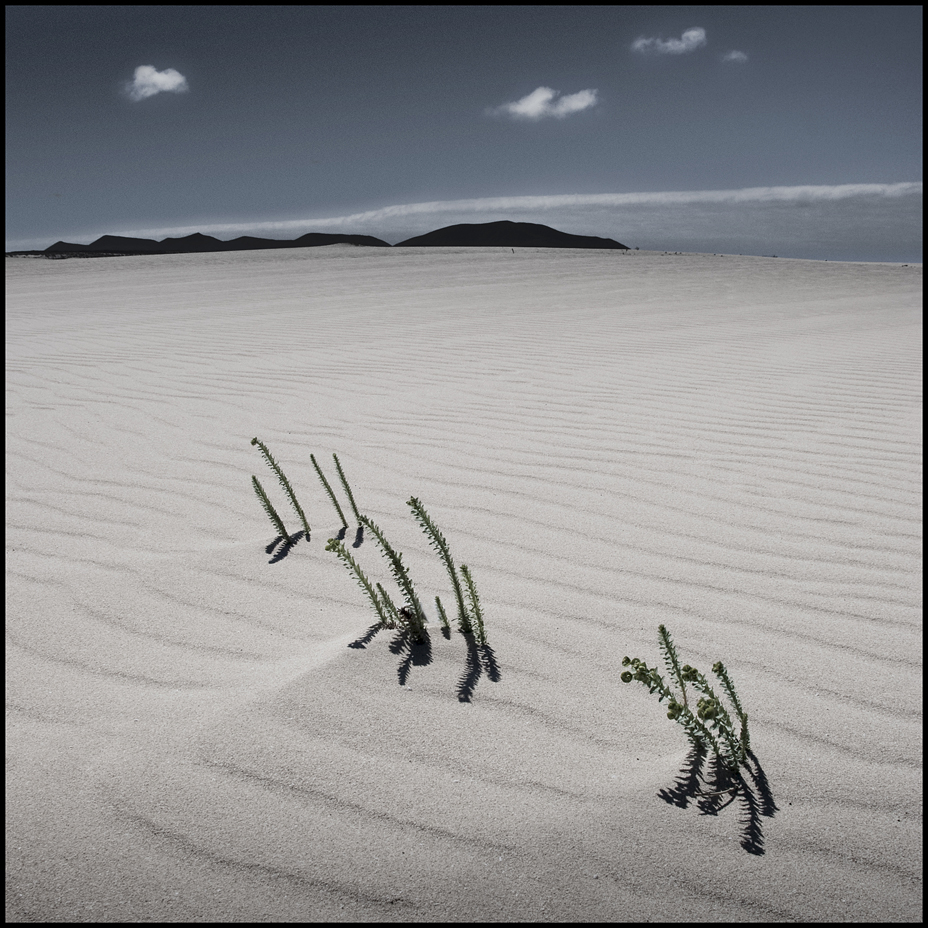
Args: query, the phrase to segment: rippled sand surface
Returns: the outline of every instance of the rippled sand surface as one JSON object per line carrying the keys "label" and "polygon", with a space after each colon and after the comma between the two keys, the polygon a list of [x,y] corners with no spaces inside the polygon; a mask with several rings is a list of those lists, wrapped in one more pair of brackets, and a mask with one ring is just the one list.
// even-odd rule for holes
{"label": "rippled sand surface", "polygon": [[[921,921],[922,745],[922,268],[723,256],[520,249],[334,248],[83,260],[7,260],[6,446],[7,920],[19,921],[570,920]],[[687,787],[687,740],[643,687],[618,681],[624,654],[658,663],[657,625],[670,628],[683,658],[703,670],[724,659],[751,719],[753,758],[737,797],[708,803]],[[343,500],[347,547],[376,581],[393,584],[373,536],[359,533],[332,466],[337,452],[360,507],[401,551],[431,620],[429,644],[416,647],[374,624],[362,591],[324,543],[342,526],[309,461],[312,452]],[[417,495],[478,583],[490,648],[439,631],[433,597],[454,611],[449,579],[404,502]],[[257,474],[293,533],[301,527],[250,439],[265,441],[295,487],[312,531],[282,548],[250,487]]]}

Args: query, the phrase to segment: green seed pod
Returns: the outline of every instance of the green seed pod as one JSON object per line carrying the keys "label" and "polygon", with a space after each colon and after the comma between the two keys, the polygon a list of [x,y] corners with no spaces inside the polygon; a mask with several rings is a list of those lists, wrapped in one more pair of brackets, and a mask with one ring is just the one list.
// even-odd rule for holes
{"label": "green seed pod", "polygon": [[633,675],[630,671],[626,671],[621,674],[621,679],[623,683],[630,683],[633,679]]}

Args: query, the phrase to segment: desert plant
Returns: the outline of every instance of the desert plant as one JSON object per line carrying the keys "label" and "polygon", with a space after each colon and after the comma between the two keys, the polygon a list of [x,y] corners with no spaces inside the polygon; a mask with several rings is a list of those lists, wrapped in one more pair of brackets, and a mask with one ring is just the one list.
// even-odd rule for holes
{"label": "desert plant", "polygon": [[381,530],[371,519],[365,516],[360,516],[360,523],[371,531],[377,541],[394,577],[406,600],[406,609],[404,614],[401,608],[398,612],[403,613],[410,631],[414,638],[421,639],[425,634],[426,617],[405,565],[402,562],[402,555],[394,550]]}
{"label": "desert plant", "polygon": [[[668,674],[679,688],[679,695],[664,679],[658,671],[637,658],[624,657],[621,665],[632,668],[621,673],[621,680],[626,683],[636,680],[648,687],[649,692],[658,694],[658,702],[668,699],[667,717],[682,725],[694,748],[701,753],[713,752],[721,765],[731,772],[735,772],[745,763],[750,747],[747,715],[744,711],[728,673],[722,662],[716,662],[712,668],[713,673],[718,677],[740,723],[740,733],[736,736],[731,716],[703,674],[688,664],[681,665],[672,639],[664,624],[658,627],[659,645]],[[696,691],[703,695],[696,700],[695,712],[690,703],[686,687],[690,682]]]}
{"label": "desert plant", "polygon": [[291,544],[292,540],[276,510],[271,503],[259,480],[256,476],[252,475],[253,486],[256,493],[262,506],[278,533],[284,540],[287,545]]}
{"label": "desert plant", "polygon": [[464,601],[460,580],[447,542],[443,535],[426,511],[421,501],[412,496],[407,502],[415,519],[426,535],[431,545],[439,555],[443,562],[452,584],[458,606],[458,620],[460,631],[465,634],[471,633],[473,629]]}
{"label": "desert plant", "polygon": [[391,619],[391,623],[388,627],[392,628],[405,625],[405,613],[400,611],[396,606],[387,592],[381,584],[377,582],[376,586],[386,612]]}
{"label": "desert plant", "polygon": [[329,538],[325,550],[334,552],[354,575],[358,583],[369,598],[382,626],[388,628],[395,628],[397,619],[397,610],[381,586],[378,583],[377,588],[383,596],[382,600],[360,566],[341,541],[335,538]]}
{"label": "desert plant", "polygon": [[303,511],[287,478],[265,444],[256,437],[251,440],[251,444],[259,448],[267,464],[275,474],[303,525],[306,539],[310,538],[310,527]]}
{"label": "desert plant", "polygon": [[313,454],[310,454],[311,461],[319,477],[326,492],[334,506],[345,529],[347,529],[348,525],[341,508],[328,481],[324,475]]}
{"label": "desert plant", "polygon": [[487,641],[482,612],[476,588],[470,571],[466,564],[461,564],[461,572],[465,580],[469,602],[469,624],[474,633],[479,644],[486,645]]}
{"label": "desert plant", "polygon": [[357,519],[360,524],[362,522],[362,518],[355,503],[354,497],[343,470],[336,454],[332,453],[338,475]]}
{"label": "desert plant", "polygon": [[450,636],[450,625],[443,605],[439,597],[437,595],[435,598],[437,612],[439,616],[442,626],[447,637]]}

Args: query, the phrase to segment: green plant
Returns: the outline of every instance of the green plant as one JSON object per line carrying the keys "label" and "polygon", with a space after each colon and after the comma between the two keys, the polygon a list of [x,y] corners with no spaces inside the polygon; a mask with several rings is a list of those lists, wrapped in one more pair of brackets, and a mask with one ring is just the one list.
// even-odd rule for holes
{"label": "green plant", "polygon": [[461,585],[447,541],[426,511],[421,501],[412,496],[407,502],[415,519],[426,535],[430,543],[442,559],[452,584],[458,606],[458,620],[460,631],[465,634],[469,634],[473,631],[470,619],[466,610]]}
{"label": "green plant", "polygon": [[[275,474],[286,493],[293,507],[301,521],[305,532],[305,537],[308,541],[310,534],[310,527],[303,511],[287,478],[265,444],[256,437],[251,440],[251,444],[258,446],[268,465]],[[263,490],[259,495],[263,495]]]}
{"label": "green plant", "polygon": [[[622,672],[621,677],[624,684],[636,680],[647,686],[650,693],[657,693],[659,702],[668,699],[667,717],[681,724],[695,749],[703,753],[713,752],[722,766],[734,774],[745,763],[750,747],[747,715],[744,711],[734,686],[722,662],[716,662],[712,668],[713,673],[718,677],[740,723],[740,733],[736,735],[730,714],[703,674],[688,664],[681,665],[672,639],[664,624],[658,627],[659,645],[668,674],[677,685],[679,693],[675,692],[658,671],[637,658],[623,657],[622,665],[633,669]],[[687,693],[688,682],[702,696],[697,699],[694,711]]]}
{"label": "green plant", "polygon": [[405,613],[401,613],[394,603],[392,599],[381,584],[377,582],[376,586],[386,612],[390,618],[390,624],[386,627],[393,628],[405,625]]}
{"label": "green plant", "polygon": [[469,569],[466,564],[461,564],[461,572],[465,581],[468,593],[470,626],[474,629],[478,643],[486,646],[487,640],[482,613],[476,588]]}
{"label": "green plant", "polygon": [[333,492],[329,483],[324,475],[313,454],[310,454],[311,461],[319,477],[328,496],[335,507],[345,529],[347,529],[348,525],[341,508]]}
{"label": "green plant", "polygon": [[414,638],[422,639],[425,635],[426,618],[417,594],[405,566],[402,562],[402,555],[394,550],[381,530],[371,519],[365,516],[360,516],[360,523],[371,531],[375,537],[397,583],[404,595],[406,602],[405,608],[397,611],[405,617],[405,622]]}
{"label": "green plant", "polygon": [[439,616],[442,626],[445,631],[446,635],[450,635],[450,625],[442,603],[439,597],[437,595],[435,598],[437,612]]}
{"label": "green plant", "polygon": [[396,627],[397,610],[381,586],[378,583],[377,588],[383,596],[382,600],[357,562],[346,548],[342,542],[335,538],[329,538],[325,550],[334,552],[354,575],[358,583],[370,599],[383,627],[390,628]]}
{"label": "green plant", "polygon": [[362,523],[362,518],[355,503],[354,497],[337,456],[333,452],[333,457],[338,475],[344,488],[356,517],[359,523]]}
{"label": "green plant", "polygon": [[253,486],[261,504],[278,533],[284,540],[287,545],[291,544],[292,540],[283,523],[279,515],[271,503],[257,477],[252,475]]}

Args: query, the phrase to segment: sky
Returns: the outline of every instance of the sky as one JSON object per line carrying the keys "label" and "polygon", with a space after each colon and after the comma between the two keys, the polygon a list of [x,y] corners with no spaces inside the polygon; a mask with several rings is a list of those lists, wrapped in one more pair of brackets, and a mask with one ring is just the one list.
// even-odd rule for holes
{"label": "sky", "polygon": [[6,10],[7,168],[6,250],[44,248],[59,240],[87,243],[105,233],[161,239],[200,231],[227,240],[247,233],[276,239],[327,231],[374,235],[391,243],[457,222],[528,221],[579,234],[604,236],[644,250],[691,251],[839,260],[922,261],[922,9],[918,6],[437,6],[7,6]]}

